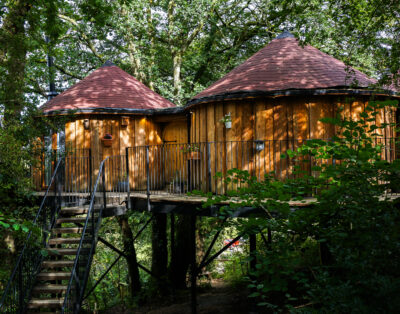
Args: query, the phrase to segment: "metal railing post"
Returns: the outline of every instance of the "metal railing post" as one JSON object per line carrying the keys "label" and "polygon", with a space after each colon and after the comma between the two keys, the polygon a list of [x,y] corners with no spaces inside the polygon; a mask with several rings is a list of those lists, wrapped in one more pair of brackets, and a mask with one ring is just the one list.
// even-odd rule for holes
{"label": "metal railing post", "polygon": [[103,209],[105,209],[107,205],[106,198],[106,187],[105,176],[105,172],[106,166],[104,161],[103,168],[98,171],[102,171],[102,175],[103,191],[103,202],[104,206]]}
{"label": "metal railing post", "polygon": [[211,159],[210,152],[211,154],[210,144],[211,146],[210,142],[207,142],[207,167],[208,185],[208,192],[210,192],[212,191],[211,180],[212,182],[211,173]]}
{"label": "metal railing post", "polygon": [[126,147],[126,168],[127,192],[127,209],[130,210],[130,187],[129,164],[129,147]]}
{"label": "metal railing post", "polygon": [[146,184],[147,202],[147,208],[149,212],[150,210],[150,182],[149,165],[149,147],[150,146],[146,145],[146,182],[147,180]]}
{"label": "metal railing post", "polygon": [[92,153],[90,147],[89,149],[89,162],[88,160],[89,164],[89,193],[90,197],[92,193],[92,177],[93,173],[92,164]]}
{"label": "metal railing post", "polygon": [[[49,217],[52,217],[56,210],[57,206],[58,187],[58,183],[59,179],[58,177],[59,173],[57,168],[56,170],[57,160],[57,152],[55,149],[54,154],[55,157],[54,162],[54,171],[56,171],[55,175],[54,190],[54,202],[53,207],[50,214],[52,215]],[[49,226],[48,226],[49,228],[51,227]]]}

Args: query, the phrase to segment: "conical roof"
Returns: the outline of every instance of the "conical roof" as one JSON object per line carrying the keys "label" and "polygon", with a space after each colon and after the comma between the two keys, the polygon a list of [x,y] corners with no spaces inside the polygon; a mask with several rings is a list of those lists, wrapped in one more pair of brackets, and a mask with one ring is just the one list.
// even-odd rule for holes
{"label": "conical roof", "polygon": [[195,103],[209,100],[213,98],[223,99],[223,95],[231,95],[235,93],[264,92],[291,90],[302,90],[351,87],[365,87],[377,82],[357,70],[348,67],[342,62],[328,55],[313,47],[308,45],[304,47],[300,46],[297,39],[289,33],[285,32],[272,41],[242,64],[238,66],[222,78],[194,97],[189,103]]}
{"label": "conical roof", "polygon": [[112,63],[108,61],[102,66],[94,71],[82,80],[46,103],[41,108],[44,113],[48,113],[56,111],[75,110],[85,110],[90,109],[94,111],[102,109],[106,109],[110,110],[117,109],[136,109],[140,110],[157,109],[175,107],[175,105],[147,87],[135,78]]}

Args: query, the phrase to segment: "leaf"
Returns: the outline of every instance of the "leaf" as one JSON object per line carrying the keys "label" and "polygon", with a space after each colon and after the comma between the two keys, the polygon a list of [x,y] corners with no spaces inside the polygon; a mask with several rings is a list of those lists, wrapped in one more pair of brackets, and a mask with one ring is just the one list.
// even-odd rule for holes
{"label": "leaf", "polygon": [[20,225],[15,223],[14,225],[13,223],[13,228],[16,232],[17,231],[20,229]]}

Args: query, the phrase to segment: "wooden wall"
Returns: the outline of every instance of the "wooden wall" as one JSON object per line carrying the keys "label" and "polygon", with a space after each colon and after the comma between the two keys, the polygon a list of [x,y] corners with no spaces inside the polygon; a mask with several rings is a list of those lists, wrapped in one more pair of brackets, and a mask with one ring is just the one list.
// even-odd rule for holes
{"label": "wooden wall", "polygon": [[[220,172],[224,173],[229,169],[236,168],[247,170],[252,174],[260,178],[273,170],[278,177],[287,177],[290,166],[290,160],[280,157],[289,149],[295,149],[308,139],[328,139],[333,137],[336,131],[333,125],[324,123],[318,120],[325,117],[334,117],[340,107],[344,108],[342,115],[357,120],[368,101],[367,97],[359,97],[350,101],[343,98],[332,96],[312,96],[308,97],[289,97],[254,99],[227,101],[210,103],[196,106],[192,108],[190,137],[192,143],[207,142],[217,142],[210,147],[211,165],[211,173]],[[380,110],[376,118],[376,125],[394,122],[394,112],[388,108]],[[230,112],[232,120],[232,128],[228,130],[220,120]],[[213,191],[223,191],[228,187],[216,180],[212,179]],[[245,142],[259,140],[265,141],[265,149],[258,151],[254,148],[254,143]],[[382,132],[384,137],[391,138],[395,136],[393,128],[388,127]],[[306,172],[310,171],[310,166],[305,163],[301,166]],[[207,181],[206,175],[199,170],[204,176],[202,183]]]}
{"label": "wooden wall", "polygon": [[[129,147],[128,152],[129,172],[131,189],[144,190],[147,186],[145,160],[146,150],[145,145],[151,145],[149,157],[152,187],[163,188],[172,178],[174,173],[182,170],[184,164],[178,149],[178,144],[187,142],[187,121],[185,115],[163,116],[152,117],[144,116],[98,115],[78,115],[73,119],[65,124],[65,141],[67,150],[73,152],[74,160],[66,156],[66,189],[84,191],[88,189],[85,169],[89,167],[88,160],[83,156],[87,156],[90,148],[92,157],[92,183],[96,180],[100,163],[106,158],[112,156],[106,163],[106,176],[114,181],[118,180],[123,181],[126,170],[126,148]],[[42,161],[33,174],[33,183],[37,190],[45,188],[43,166]],[[107,133],[111,134],[113,138],[112,147],[104,146],[101,139]],[[163,143],[167,144],[170,157],[168,162],[164,160],[162,155],[166,150],[159,145]],[[108,190],[115,190],[118,183],[109,181]],[[53,149],[57,149],[57,136],[53,135],[52,140]],[[85,120],[89,120],[89,127],[85,129]],[[129,122],[123,126],[122,119]]]}
{"label": "wooden wall", "polygon": [[[93,183],[97,176],[99,165],[102,160],[110,156],[121,156],[114,165],[122,174],[126,168],[125,149],[129,146],[130,184],[132,189],[145,190],[146,186],[145,149],[144,145],[155,145],[164,144],[162,148],[152,147],[150,153],[150,162],[152,189],[164,189],[178,174],[184,181],[188,174],[186,170],[191,169],[191,187],[209,190],[221,192],[231,187],[214,178],[216,172],[226,173],[228,169],[237,168],[246,170],[260,178],[272,171],[279,177],[286,177],[291,164],[288,159],[280,157],[289,149],[296,149],[305,139],[330,138],[338,131],[331,125],[325,124],[318,120],[324,117],[333,117],[340,106],[344,108],[343,115],[349,118],[358,119],[368,101],[368,97],[360,97],[349,102],[343,98],[331,96],[311,96],[309,97],[290,97],[255,99],[217,102],[194,106],[190,110],[190,143],[213,143],[201,145],[201,160],[187,160],[187,154],[183,154],[179,144],[187,143],[188,138],[187,121],[185,115],[159,116],[128,116],[128,125],[123,126],[121,122],[125,116],[117,115],[80,115],[65,124],[65,138],[67,147],[72,150],[91,149],[93,160]],[[383,108],[376,117],[376,125],[394,122],[395,112],[388,108]],[[232,128],[227,130],[220,120],[226,113],[231,113],[232,121]],[[105,133],[113,134],[114,139],[111,147],[105,147],[101,140]],[[382,134],[389,139],[395,136],[393,128],[386,127]],[[256,151],[253,140],[265,141],[265,149]],[[395,157],[389,149],[384,152],[384,158],[389,160]],[[74,182],[78,174],[68,170],[66,175]],[[43,173],[34,177],[35,184],[43,183]],[[89,120],[89,129],[84,128],[86,118]],[[310,171],[309,165],[303,164],[303,170]],[[111,189],[117,184],[113,181],[108,188]],[[53,145],[56,149],[56,135],[53,139]],[[111,173],[106,174],[111,177]]]}

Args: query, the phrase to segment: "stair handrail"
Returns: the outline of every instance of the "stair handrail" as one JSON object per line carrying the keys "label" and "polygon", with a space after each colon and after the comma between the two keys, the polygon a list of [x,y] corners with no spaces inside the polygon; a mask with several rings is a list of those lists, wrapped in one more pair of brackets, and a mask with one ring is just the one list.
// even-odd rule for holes
{"label": "stair handrail", "polygon": [[[61,313],[68,313],[72,310],[73,313],[79,313],[80,308],[86,284],[90,270],[91,262],[94,253],[94,249],[97,243],[96,238],[101,223],[103,207],[104,209],[106,206],[105,177],[104,167],[105,169],[105,162],[111,157],[108,157],[102,161],[99,167],[99,171],[97,177],[90,200],[89,207],[82,233],[71,274],[61,311]],[[79,267],[79,257],[80,259],[83,244],[90,217],[92,218],[92,240],[88,260],[85,268],[84,277],[81,284],[78,277],[77,271],[77,267]],[[94,210],[95,198],[100,179],[102,177],[103,189],[103,206],[100,206],[98,219],[97,220],[96,229],[94,226]],[[77,299],[72,304],[73,309],[68,308],[73,282],[75,280],[77,284]]]}
{"label": "stair handrail", "polygon": [[[18,258],[15,266],[5,289],[2,297],[0,303],[0,310],[2,310],[6,298],[10,289],[21,264],[24,255],[30,238],[32,234],[32,230],[30,230],[27,236],[22,250]],[[41,215],[43,209],[46,202],[47,197],[55,179],[58,174],[58,170],[61,169],[60,166],[64,159],[60,158],[57,163],[54,171],[43,198],[38,211],[32,224],[35,225]],[[18,296],[19,300],[17,301],[20,303],[27,303],[26,295],[30,296],[29,295],[29,291],[27,295],[25,291],[25,293],[21,295],[20,293]],[[51,224],[50,225],[54,223],[54,218],[56,214],[56,210],[54,210],[51,220],[50,219]],[[24,304],[19,304],[19,312],[23,312]],[[41,261],[33,268],[37,268],[33,272],[32,277],[37,270],[37,269],[41,262]],[[32,289],[33,285],[29,288]],[[55,186],[55,190],[58,188]],[[41,259],[44,257],[42,255]],[[39,256],[41,255],[39,252]]]}

